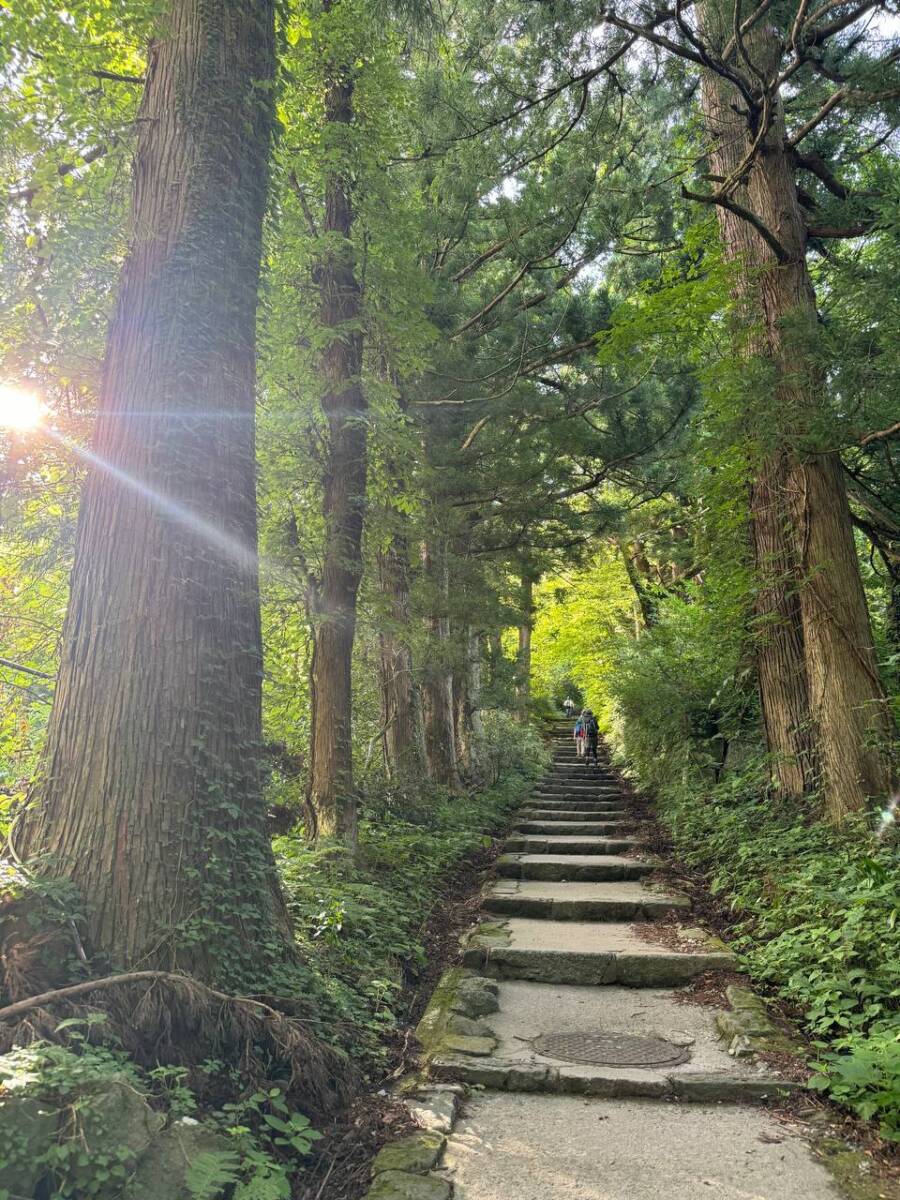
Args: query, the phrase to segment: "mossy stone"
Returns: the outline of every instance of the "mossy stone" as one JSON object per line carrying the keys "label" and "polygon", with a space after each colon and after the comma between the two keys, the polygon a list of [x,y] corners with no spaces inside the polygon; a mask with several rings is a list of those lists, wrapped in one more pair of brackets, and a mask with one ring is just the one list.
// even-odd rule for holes
{"label": "mossy stone", "polygon": [[398,1171],[416,1174],[425,1174],[434,1166],[443,1150],[445,1139],[438,1133],[423,1131],[387,1144],[383,1147],[374,1160],[372,1168],[373,1176],[386,1171]]}
{"label": "mossy stone", "polygon": [[450,1200],[451,1188],[448,1182],[433,1175],[416,1175],[398,1171],[384,1171],[377,1176],[367,1194],[367,1200]]}
{"label": "mossy stone", "polygon": [[496,1039],[492,1037],[479,1037],[447,1034],[442,1044],[442,1050],[457,1053],[480,1057],[485,1057],[491,1055],[496,1047],[497,1043]]}
{"label": "mossy stone", "polygon": [[0,1099],[0,1188],[14,1195],[32,1196],[44,1173],[44,1167],[35,1161],[45,1153],[56,1139],[60,1115],[59,1111],[47,1102],[34,1097],[10,1095]]}
{"label": "mossy stone", "polygon": [[202,1155],[217,1154],[234,1148],[233,1142],[217,1128],[188,1119],[181,1119],[156,1137],[139,1161],[137,1168],[125,1191],[125,1200],[190,1200],[193,1194],[187,1182],[191,1165]]}
{"label": "mossy stone", "polygon": [[489,1015],[499,1010],[498,987],[494,981],[479,976],[469,976],[461,979],[451,1006],[452,1011],[471,1018],[475,1018]]}
{"label": "mossy stone", "polygon": [[450,1013],[446,1028],[448,1033],[469,1037],[493,1037],[493,1032],[486,1022],[478,1020],[456,1013]]}

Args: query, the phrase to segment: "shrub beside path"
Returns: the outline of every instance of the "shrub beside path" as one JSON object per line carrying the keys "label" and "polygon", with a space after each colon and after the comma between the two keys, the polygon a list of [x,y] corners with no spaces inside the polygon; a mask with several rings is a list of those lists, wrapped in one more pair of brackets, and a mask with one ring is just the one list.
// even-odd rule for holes
{"label": "shrub beside path", "polygon": [[483,919],[465,938],[461,965],[446,971],[419,1028],[427,1075],[409,1083],[410,1104],[424,1131],[387,1147],[375,1161],[371,1200],[623,1200],[877,1200],[886,1193],[860,1170],[856,1155],[841,1145],[814,1149],[795,1122],[779,1120],[772,1113],[799,1085],[767,1064],[789,1061],[791,1044],[768,1017],[764,1003],[734,983],[723,989],[727,1005],[685,1004],[685,989],[699,977],[728,979],[735,966],[726,945],[691,924],[689,901],[652,883],[653,865],[632,835],[619,781],[605,762],[594,768],[576,760],[568,728],[557,727],[551,766],[522,809],[484,898]]}

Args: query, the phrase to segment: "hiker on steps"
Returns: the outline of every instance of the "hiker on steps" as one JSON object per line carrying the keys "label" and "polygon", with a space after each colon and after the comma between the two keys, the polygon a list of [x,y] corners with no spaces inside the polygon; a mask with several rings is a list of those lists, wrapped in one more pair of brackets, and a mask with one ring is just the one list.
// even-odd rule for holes
{"label": "hiker on steps", "polygon": [[585,751],[585,739],[584,712],[579,717],[575,725],[573,735],[575,743],[577,756],[580,758],[584,757]]}
{"label": "hiker on steps", "polygon": [[586,768],[592,758],[594,767],[599,769],[598,750],[599,728],[596,718],[590,709],[586,709],[582,715],[585,749],[581,752],[585,759]]}
{"label": "hiker on steps", "polygon": [[563,703],[563,707],[568,718],[570,719],[575,708],[575,704],[571,696],[567,696]]}

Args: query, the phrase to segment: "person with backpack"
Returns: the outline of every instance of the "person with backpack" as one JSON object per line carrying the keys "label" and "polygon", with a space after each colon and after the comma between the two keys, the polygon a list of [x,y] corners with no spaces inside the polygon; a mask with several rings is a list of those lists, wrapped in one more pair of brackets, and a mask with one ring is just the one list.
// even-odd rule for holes
{"label": "person with backpack", "polygon": [[582,716],[585,748],[582,752],[586,767],[592,758],[595,768],[599,769],[598,749],[599,727],[596,718],[590,709],[586,709]]}
{"label": "person with backpack", "polygon": [[585,738],[584,717],[582,713],[576,722],[573,733],[576,749],[577,757],[580,758],[584,757],[585,749]]}

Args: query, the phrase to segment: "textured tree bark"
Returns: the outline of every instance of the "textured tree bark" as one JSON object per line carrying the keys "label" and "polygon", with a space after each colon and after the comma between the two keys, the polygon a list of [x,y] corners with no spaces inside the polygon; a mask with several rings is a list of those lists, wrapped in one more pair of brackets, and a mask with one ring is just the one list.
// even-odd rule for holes
{"label": "textured tree bark", "polygon": [[452,675],[454,722],[458,761],[461,773],[468,779],[476,779],[480,768],[478,750],[483,731],[479,709],[481,685],[481,638],[471,627],[467,627],[463,634],[464,661]]}
{"label": "textured tree bark", "polygon": [[781,793],[786,798],[799,798],[812,790],[816,783],[816,757],[807,683],[802,621],[798,588],[798,566],[793,546],[791,521],[786,502],[790,461],[787,453],[773,452],[759,465],[750,493],[751,526],[758,584],[754,598],[755,638],[759,692],[766,739]]}
{"label": "textured tree bark", "polygon": [[450,618],[447,613],[449,584],[446,539],[437,536],[432,544],[423,544],[422,555],[423,569],[431,584],[432,613],[425,621],[430,637],[430,646],[427,659],[421,667],[426,757],[430,778],[436,782],[452,788],[459,787],[458,763],[453,698],[453,674],[449,659]]}
{"label": "textured tree bark", "polygon": [[258,980],[283,916],[265,826],[261,790],[261,661],[255,493],[255,324],[274,74],[274,14],[272,0],[175,0],[150,59],[134,165],[130,246],[108,343],[88,477],[81,504],[59,679],[36,797],[19,834],[19,852],[43,856],[47,872],[76,884],[84,901],[83,939],[90,954],[113,965],[186,969],[208,980]]}
{"label": "textured tree bark", "polygon": [[[317,836],[338,837],[354,846],[357,834],[357,804],[353,786],[351,665],[356,623],[357,596],[363,568],[361,551],[367,479],[367,403],[362,384],[361,288],[356,276],[352,237],[354,217],[350,178],[338,166],[326,175],[324,233],[327,240],[326,258],[317,272],[321,295],[321,323],[329,338],[320,360],[325,385],[321,402],[329,430],[323,504],[325,530],[322,573],[315,589],[314,646],[311,669],[312,718],[310,803],[317,816]],[[353,117],[353,83],[348,69],[333,65],[326,95],[326,149],[339,157]]]}
{"label": "textured tree bark", "polygon": [[529,574],[523,573],[521,583],[521,606],[522,618],[518,631],[517,680],[516,692],[518,721],[528,722],[531,691],[531,651],[534,611],[533,592],[534,580]]}
{"label": "textured tree bark", "polygon": [[[855,552],[840,459],[834,452],[816,450],[811,440],[825,382],[804,342],[814,337],[817,321],[814,292],[806,263],[806,234],[780,108],[776,112],[735,197],[761,220],[782,248],[781,261],[770,243],[740,215],[718,208],[726,254],[748,264],[744,298],[758,331],[751,334],[749,350],[766,361],[772,372],[772,403],[763,418],[774,428],[774,439],[753,490],[753,531],[760,586],[757,607],[762,629],[770,631],[760,646],[760,680],[766,724],[783,787],[792,794],[811,777],[812,755],[806,731],[811,724],[816,735],[828,816],[837,820],[889,786],[887,759],[870,744],[890,739],[891,723],[875,660],[870,625]],[[713,173],[727,178],[752,144],[741,97],[731,84],[708,69],[703,78],[703,103],[710,141]],[[761,20],[746,41],[756,71],[771,78],[781,58],[779,31]],[[699,12],[704,32],[719,47],[732,35],[733,6],[725,0],[704,0]],[[804,677],[809,716],[802,711]],[[802,646],[803,670],[796,659]],[[795,625],[799,610],[802,632]]]}
{"label": "textured tree bark", "polygon": [[811,710],[820,732],[820,747],[828,815],[834,822],[863,807],[868,797],[885,793],[890,787],[889,749],[895,732],[878,671],[865,595],[860,577],[844,483],[843,469],[838,455],[830,453],[802,459],[789,484],[803,581],[800,598],[807,652],[807,671]]}
{"label": "textured tree bark", "polygon": [[656,616],[653,599],[645,587],[644,580],[632,555],[632,547],[624,543],[619,539],[614,539],[614,543],[618,548],[621,554],[626,574],[635,596],[637,612],[635,636],[639,636],[642,628],[649,629],[655,624]]}
{"label": "textured tree bark", "polygon": [[389,777],[420,776],[425,772],[425,743],[421,697],[413,673],[413,657],[409,640],[411,621],[408,542],[401,534],[394,534],[388,549],[378,557],[379,582],[388,608],[387,625],[379,634],[379,662],[385,766]]}

